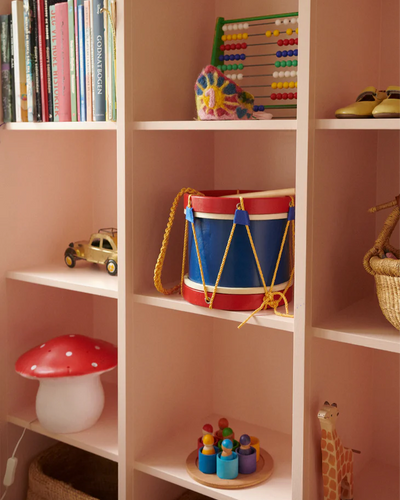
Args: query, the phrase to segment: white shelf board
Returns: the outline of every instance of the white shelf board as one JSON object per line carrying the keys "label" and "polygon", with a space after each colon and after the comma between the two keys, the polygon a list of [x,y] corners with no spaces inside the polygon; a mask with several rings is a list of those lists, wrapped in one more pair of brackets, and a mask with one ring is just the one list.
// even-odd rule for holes
{"label": "white shelf board", "polygon": [[117,123],[113,122],[40,122],[38,123],[22,122],[5,123],[4,130],[35,131],[47,131],[52,130],[59,131],[86,130],[90,131],[97,130],[117,130]]}
{"label": "white shelf board", "polygon": [[363,500],[377,500],[378,498],[381,500],[398,500],[400,497],[400,472],[399,468],[374,460],[369,462],[355,478],[355,498]]}
{"label": "white shelf board", "polygon": [[71,269],[64,264],[50,264],[22,270],[10,271],[6,274],[6,278],[32,283],[96,295],[112,298],[118,298],[118,278],[114,276],[110,276],[106,270],[105,266],[100,266],[83,262],[78,262],[75,268]]}
{"label": "white shelf board", "polygon": [[[175,294],[168,296],[163,295],[154,289],[146,294],[134,294],[134,301],[138,303],[196,314],[233,321],[240,324],[250,315],[252,311],[227,311],[214,309],[193,305],[183,299],[180,294]],[[294,332],[294,318],[289,318],[281,317],[275,314],[273,310],[269,309],[258,313],[249,320],[248,324],[261,326],[285,331]],[[293,315],[293,301],[289,305],[289,313]],[[280,306],[279,311],[284,312],[284,308]]]}
{"label": "white shelf board", "polygon": [[134,127],[137,130],[155,131],[156,130],[186,130],[191,131],[195,130],[212,131],[226,131],[267,130],[297,130],[297,119],[272,119],[270,120],[248,120],[244,121],[240,120],[227,121],[202,121],[198,120],[186,121],[143,121],[135,122]]}
{"label": "white shelf board", "polygon": [[337,130],[400,130],[400,118],[377,119],[373,118],[359,119],[340,119],[334,118],[332,119],[322,119],[316,120],[316,129]]}
{"label": "white shelf board", "polygon": [[386,319],[380,309],[377,297],[370,297],[351,305],[312,329],[315,336],[321,338],[377,349],[398,353],[400,353],[400,332],[393,327]]}
{"label": "white shelf board", "polygon": [[212,415],[202,419],[195,420],[188,426],[181,429],[162,444],[152,449],[151,453],[137,459],[134,465],[135,469],[205,495],[216,500],[226,500],[230,499],[239,500],[264,500],[268,499],[281,500],[292,500],[291,467],[291,453],[292,443],[291,436],[233,419],[228,417],[229,422],[237,437],[244,433],[256,436],[260,439],[260,445],[274,458],[274,471],[269,479],[259,485],[243,490],[226,490],[211,488],[200,484],[193,480],[186,471],[186,458],[196,447],[197,438],[201,429],[205,422],[210,422],[215,426],[221,416]]}
{"label": "white shelf board", "polygon": [[104,382],[105,398],[105,408],[98,422],[91,428],[78,433],[68,434],[55,434],[44,429],[36,418],[35,403],[35,399],[36,394],[32,393],[33,398],[23,407],[10,411],[7,417],[8,422],[62,442],[111,460],[117,463],[118,459],[118,422],[117,399],[117,385]]}

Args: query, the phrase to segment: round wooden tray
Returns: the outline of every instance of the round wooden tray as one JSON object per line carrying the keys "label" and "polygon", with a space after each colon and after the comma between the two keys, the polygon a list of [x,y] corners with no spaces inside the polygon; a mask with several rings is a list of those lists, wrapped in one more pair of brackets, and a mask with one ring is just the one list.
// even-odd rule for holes
{"label": "round wooden tray", "polygon": [[240,489],[253,486],[263,482],[269,478],[273,471],[274,464],[273,459],[269,453],[262,449],[260,449],[260,458],[257,464],[256,472],[252,474],[239,474],[238,477],[232,480],[225,480],[221,479],[215,474],[203,474],[198,468],[198,450],[193,451],[187,458],[186,463],[188,473],[196,481],[206,486],[223,489]]}

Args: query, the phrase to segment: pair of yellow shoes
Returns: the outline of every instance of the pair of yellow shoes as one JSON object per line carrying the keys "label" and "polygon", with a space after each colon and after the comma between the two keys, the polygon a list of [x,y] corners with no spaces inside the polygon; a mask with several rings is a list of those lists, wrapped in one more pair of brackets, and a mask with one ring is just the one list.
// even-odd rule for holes
{"label": "pair of yellow shoes", "polygon": [[386,91],[379,91],[374,87],[371,86],[366,88],[358,97],[355,103],[339,109],[335,113],[336,118],[368,118],[372,117],[379,118],[400,118],[400,87],[392,86],[388,87]]}

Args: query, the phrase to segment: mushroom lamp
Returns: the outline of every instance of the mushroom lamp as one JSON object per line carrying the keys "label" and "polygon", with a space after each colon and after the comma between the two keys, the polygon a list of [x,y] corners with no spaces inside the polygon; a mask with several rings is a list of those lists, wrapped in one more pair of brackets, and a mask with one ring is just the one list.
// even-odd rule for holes
{"label": "mushroom lamp", "polygon": [[39,381],[39,387],[36,399],[36,411],[38,420],[46,430],[56,433],[70,433],[79,432],[91,427],[97,422],[103,410],[105,400],[103,387],[100,379],[100,375],[115,368],[117,364],[117,348],[110,343],[80,335],[66,335],[55,338],[32,349],[21,356],[16,363],[15,369],[21,376]]}

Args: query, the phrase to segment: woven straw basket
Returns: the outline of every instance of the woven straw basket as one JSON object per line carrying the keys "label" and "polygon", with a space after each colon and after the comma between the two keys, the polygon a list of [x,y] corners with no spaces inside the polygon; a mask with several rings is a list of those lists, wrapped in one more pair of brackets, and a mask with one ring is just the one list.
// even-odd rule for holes
{"label": "woven straw basket", "polygon": [[383,228],[372,249],[364,256],[364,267],[368,273],[374,276],[376,285],[378,298],[381,309],[386,318],[396,329],[400,330],[400,260],[383,258],[385,252],[392,252],[399,259],[400,257],[400,251],[389,244],[389,240],[400,218],[400,194],[396,200],[370,209],[370,212],[375,212],[384,208],[395,207],[385,222]]}
{"label": "woven straw basket", "polygon": [[29,470],[29,485],[27,500],[118,500],[118,466],[114,462],[62,443],[58,443],[40,454],[31,464]]}

